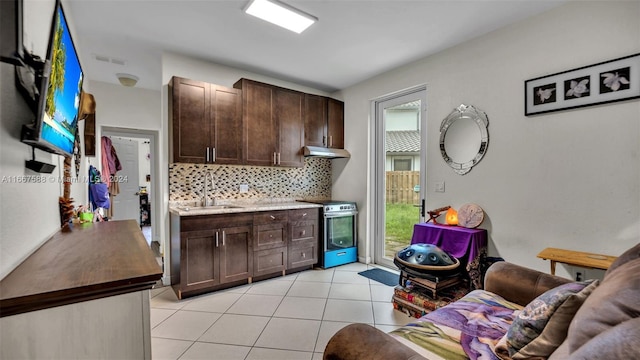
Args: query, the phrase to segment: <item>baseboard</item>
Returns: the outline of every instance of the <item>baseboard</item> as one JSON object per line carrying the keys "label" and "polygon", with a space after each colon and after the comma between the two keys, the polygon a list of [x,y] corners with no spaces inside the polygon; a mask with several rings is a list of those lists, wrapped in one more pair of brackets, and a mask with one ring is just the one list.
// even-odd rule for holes
{"label": "baseboard", "polygon": [[372,263],[371,257],[360,257],[359,255],[358,260],[358,262],[366,264],[368,264]]}

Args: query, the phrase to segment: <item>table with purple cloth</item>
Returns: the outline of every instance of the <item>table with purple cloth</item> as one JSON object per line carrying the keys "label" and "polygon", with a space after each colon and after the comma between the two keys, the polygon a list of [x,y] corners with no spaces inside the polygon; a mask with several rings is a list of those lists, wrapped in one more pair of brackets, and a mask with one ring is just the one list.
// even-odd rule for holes
{"label": "table with purple cloth", "polygon": [[481,269],[480,268],[482,259],[486,257],[487,249],[487,231],[484,229],[472,229],[456,226],[441,225],[429,223],[420,223],[414,225],[414,230],[411,244],[427,243],[437,246],[449,254],[459,259],[462,265],[464,265],[471,281],[472,288],[477,289],[483,289]]}

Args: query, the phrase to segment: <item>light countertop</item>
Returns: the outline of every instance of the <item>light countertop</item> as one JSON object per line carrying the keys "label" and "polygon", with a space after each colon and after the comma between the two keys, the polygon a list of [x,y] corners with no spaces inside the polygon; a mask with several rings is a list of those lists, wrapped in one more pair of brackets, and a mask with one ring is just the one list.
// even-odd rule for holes
{"label": "light countertop", "polygon": [[169,212],[181,216],[186,216],[209,215],[265,211],[286,210],[294,209],[317,208],[323,207],[322,205],[313,203],[294,201],[288,202],[273,202],[263,203],[241,204],[226,204],[203,207],[199,206],[177,205],[170,206]]}

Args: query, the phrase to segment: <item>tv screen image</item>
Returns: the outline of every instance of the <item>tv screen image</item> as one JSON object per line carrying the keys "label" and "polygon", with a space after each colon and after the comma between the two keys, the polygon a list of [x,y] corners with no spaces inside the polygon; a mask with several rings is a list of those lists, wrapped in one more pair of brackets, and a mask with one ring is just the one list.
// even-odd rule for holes
{"label": "tv screen image", "polygon": [[46,90],[43,94],[45,103],[40,108],[41,123],[39,135],[39,139],[68,154],[73,154],[81,95],[83,76],[81,67],[62,8],[58,2],[53,25],[48,59],[50,60],[51,70]]}

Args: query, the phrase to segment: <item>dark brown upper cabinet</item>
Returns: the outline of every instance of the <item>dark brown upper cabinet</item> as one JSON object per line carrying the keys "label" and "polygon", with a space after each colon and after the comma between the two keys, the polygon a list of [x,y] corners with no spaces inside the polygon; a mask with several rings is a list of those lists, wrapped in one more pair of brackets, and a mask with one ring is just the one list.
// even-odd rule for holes
{"label": "dark brown upper cabinet", "polygon": [[303,167],[304,126],[303,111],[304,94],[299,92],[247,79],[240,79],[233,87],[242,91],[243,141],[244,163],[248,165],[285,166]]}
{"label": "dark brown upper cabinet", "polygon": [[305,146],[311,146],[326,147],[327,121],[327,97],[310,94],[305,94]]}
{"label": "dark brown upper cabinet", "polygon": [[305,106],[304,110],[305,118],[305,145],[332,148],[344,148],[344,103],[338,100],[322,96],[309,94],[305,94]]}
{"label": "dark brown upper cabinet", "polygon": [[335,99],[328,98],[327,115],[327,130],[328,144],[326,147],[344,149],[344,102]]}
{"label": "dark brown upper cabinet", "polygon": [[241,90],[178,77],[173,77],[170,86],[170,112],[172,116],[172,146],[173,162],[227,164],[242,164],[241,138],[242,134],[242,123]]}

